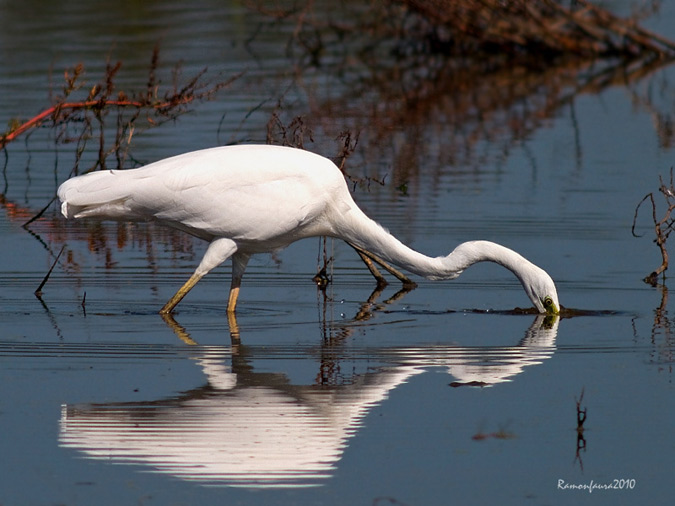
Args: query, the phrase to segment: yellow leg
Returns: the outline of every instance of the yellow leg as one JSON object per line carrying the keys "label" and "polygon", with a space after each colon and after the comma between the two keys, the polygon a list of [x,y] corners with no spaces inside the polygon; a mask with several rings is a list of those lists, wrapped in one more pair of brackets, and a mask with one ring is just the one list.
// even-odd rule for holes
{"label": "yellow leg", "polygon": [[203,276],[203,274],[194,273],[188,280],[160,310],[160,314],[168,314],[172,312],[175,307],[187,294],[197,283]]}
{"label": "yellow leg", "polygon": [[172,312],[175,307],[197,283],[202,278],[210,271],[231,256],[236,252],[237,248],[236,244],[231,239],[225,238],[219,238],[212,241],[209,245],[202,260],[192,276],[187,281],[163,307],[160,311],[160,314],[168,314]]}
{"label": "yellow leg", "polygon": [[240,287],[238,286],[235,287],[233,286],[230,291],[229,296],[227,310],[228,314],[232,314],[235,312],[236,304],[238,298]]}
{"label": "yellow leg", "polygon": [[227,312],[228,314],[234,314],[239,293],[243,275],[250,257],[248,254],[237,252],[232,256],[232,278],[228,301]]}
{"label": "yellow leg", "polygon": [[240,342],[240,334],[236,316],[235,312],[228,312],[227,314],[228,322],[230,333],[231,340],[234,345]]}

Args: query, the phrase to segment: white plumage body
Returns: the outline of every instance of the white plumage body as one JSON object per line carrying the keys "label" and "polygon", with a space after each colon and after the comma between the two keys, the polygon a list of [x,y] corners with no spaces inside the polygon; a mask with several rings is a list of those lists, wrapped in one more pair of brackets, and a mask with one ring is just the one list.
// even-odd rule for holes
{"label": "white plumage body", "polygon": [[406,246],[362,212],[353,199],[341,172],[330,160],[307,151],[286,147],[262,145],[243,145],[214,148],[188,153],[159,161],[138,169],[101,171],[76,177],[62,184],[58,191],[63,215],[69,218],[90,218],[124,220],[151,220],[185,231],[210,243],[202,261],[191,278],[161,310],[169,313],[195,284],[209,271],[232,256],[233,274],[228,311],[234,311],[242,277],[251,254],[274,251],[300,239],[313,236],[330,236],[339,238],[372,255],[375,261],[383,260],[430,279],[453,279],[469,266],[482,261],[496,262],[513,271],[523,285],[527,294],[540,312],[557,312],[559,307],[555,285],[547,273],[510,249],[488,241],[473,241],[461,244],[448,256],[428,257]]}
{"label": "white plumage body", "polygon": [[99,171],[69,180],[59,188],[63,215],[69,218],[93,217],[126,220],[153,220],[180,229],[208,241],[218,237],[227,237],[239,243],[240,248],[253,252],[272,251],[304,237],[331,234],[324,215],[330,203],[338,205],[342,212],[349,212],[350,203],[334,203],[331,197],[349,195],[344,178],[332,162],[313,153],[283,147],[244,145],[214,148],[176,156],[138,169]]}

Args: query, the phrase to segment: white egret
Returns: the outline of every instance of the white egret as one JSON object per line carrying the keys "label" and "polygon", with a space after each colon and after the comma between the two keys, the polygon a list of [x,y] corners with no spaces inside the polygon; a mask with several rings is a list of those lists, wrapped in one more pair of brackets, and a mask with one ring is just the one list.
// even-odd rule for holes
{"label": "white egret", "polygon": [[90,218],[121,220],[149,220],[178,229],[210,242],[203,258],[193,274],[159,312],[169,314],[202,277],[226,260],[232,257],[232,278],[227,309],[228,313],[234,313],[244,270],[252,254],[275,251],[301,239],[314,236],[329,236],[341,239],[360,250],[428,279],[454,279],[475,262],[493,261],[512,271],[521,282],[527,295],[540,313],[558,313],[560,308],[555,284],[546,272],[512,250],[489,241],[472,241],[460,244],[447,256],[429,257],[406,246],[364,213],[353,200],[343,175],[332,161],[311,152],[287,147],[264,145],[238,145],[200,150],[162,160],[137,169],[99,171],[72,178],[58,188],[62,214],[68,218]]}

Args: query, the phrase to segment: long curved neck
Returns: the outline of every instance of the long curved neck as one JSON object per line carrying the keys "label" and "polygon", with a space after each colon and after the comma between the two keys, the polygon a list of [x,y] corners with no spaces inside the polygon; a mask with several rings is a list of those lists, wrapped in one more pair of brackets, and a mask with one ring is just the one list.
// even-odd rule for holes
{"label": "long curved neck", "polygon": [[410,248],[402,243],[381,226],[364,214],[357,206],[342,214],[341,224],[334,224],[338,237],[369,251],[385,260],[413,273],[429,279],[453,279],[460,275],[465,269],[478,262],[489,261],[497,263],[512,271],[521,281],[524,274],[533,264],[517,253],[501,245],[487,241],[471,241],[460,244],[447,256],[429,257]]}
{"label": "long curved neck", "polygon": [[519,254],[508,248],[489,241],[479,240],[466,242],[459,245],[447,256],[441,258],[446,269],[450,272],[454,272],[454,277],[458,276],[461,272],[475,263],[487,261],[499,264],[513,272],[522,283],[527,271],[537,267]]}
{"label": "long curved neck", "polygon": [[363,213],[355,204],[350,210],[341,212],[339,220],[332,224],[333,235],[374,254],[386,261],[413,273],[427,278],[438,279],[444,278],[444,268],[439,258],[429,257],[410,248],[402,243],[379,224]]}

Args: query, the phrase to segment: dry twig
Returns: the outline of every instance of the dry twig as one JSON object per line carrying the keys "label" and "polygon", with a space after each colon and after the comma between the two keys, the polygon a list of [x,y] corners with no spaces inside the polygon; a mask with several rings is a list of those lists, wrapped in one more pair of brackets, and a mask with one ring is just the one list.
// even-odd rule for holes
{"label": "dry twig", "polygon": [[658,277],[667,270],[669,263],[669,258],[666,243],[670,233],[674,230],[675,224],[675,218],[671,215],[675,209],[675,190],[673,176],[673,168],[670,169],[670,181],[668,185],[664,183],[663,178],[659,176],[660,184],[659,191],[663,196],[667,205],[667,209],[661,220],[657,216],[657,207],[653,191],[644,197],[636,207],[631,231],[634,237],[640,237],[635,231],[638,214],[640,208],[645,201],[650,201],[652,209],[652,217],[654,225],[655,237],[654,241],[659,248],[662,258],[662,263],[657,269],[644,278],[645,282],[650,284],[656,286]]}
{"label": "dry twig", "polygon": [[65,248],[65,244],[59,252],[50,268],[44,277],[42,281],[34,293],[39,298],[42,294],[42,288],[44,287],[48,280]]}
{"label": "dry twig", "polygon": [[[105,74],[102,79],[91,87],[85,96],[80,96],[85,89],[85,70],[82,63],[64,71],[64,82],[62,93],[52,98],[52,105],[31,118],[23,121],[14,120],[9,130],[0,136],[0,149],[30,131],[47,123],[55,127],[62,127],[56,138],[61,142],[76,142],[76,153],[78,162],[87,142],[90,138],[98,138],[98,155],[95,167],[105,168],[107,157],[114,152],[117,159],[117,165],[122,166],[126,158],[127,152],[140,115],[145,113],[146,127],[153,127],[187,112],[187,106],[193,102],[212,98],[217,92],[239,77],[238,75],[228,79],[214,82],[204,81],[205,69],[199,72],[183,85],[179,85],[180,67],[173,68],[173,85],[162,92],[157,75],[159,64],[159,50],[156,46],[152,56],[146,89],[140,92],[130,93],[116,89],[115,79],[123,63],[107,64]],[[106,118],[111,111],[117,112],[115,138],[111,146],[106,146]],[[67,127],[73,124],[81,125],[80,134],[74,138],[68,134]],[[98,126],[99,134],[94,134],[94,125]]]}

